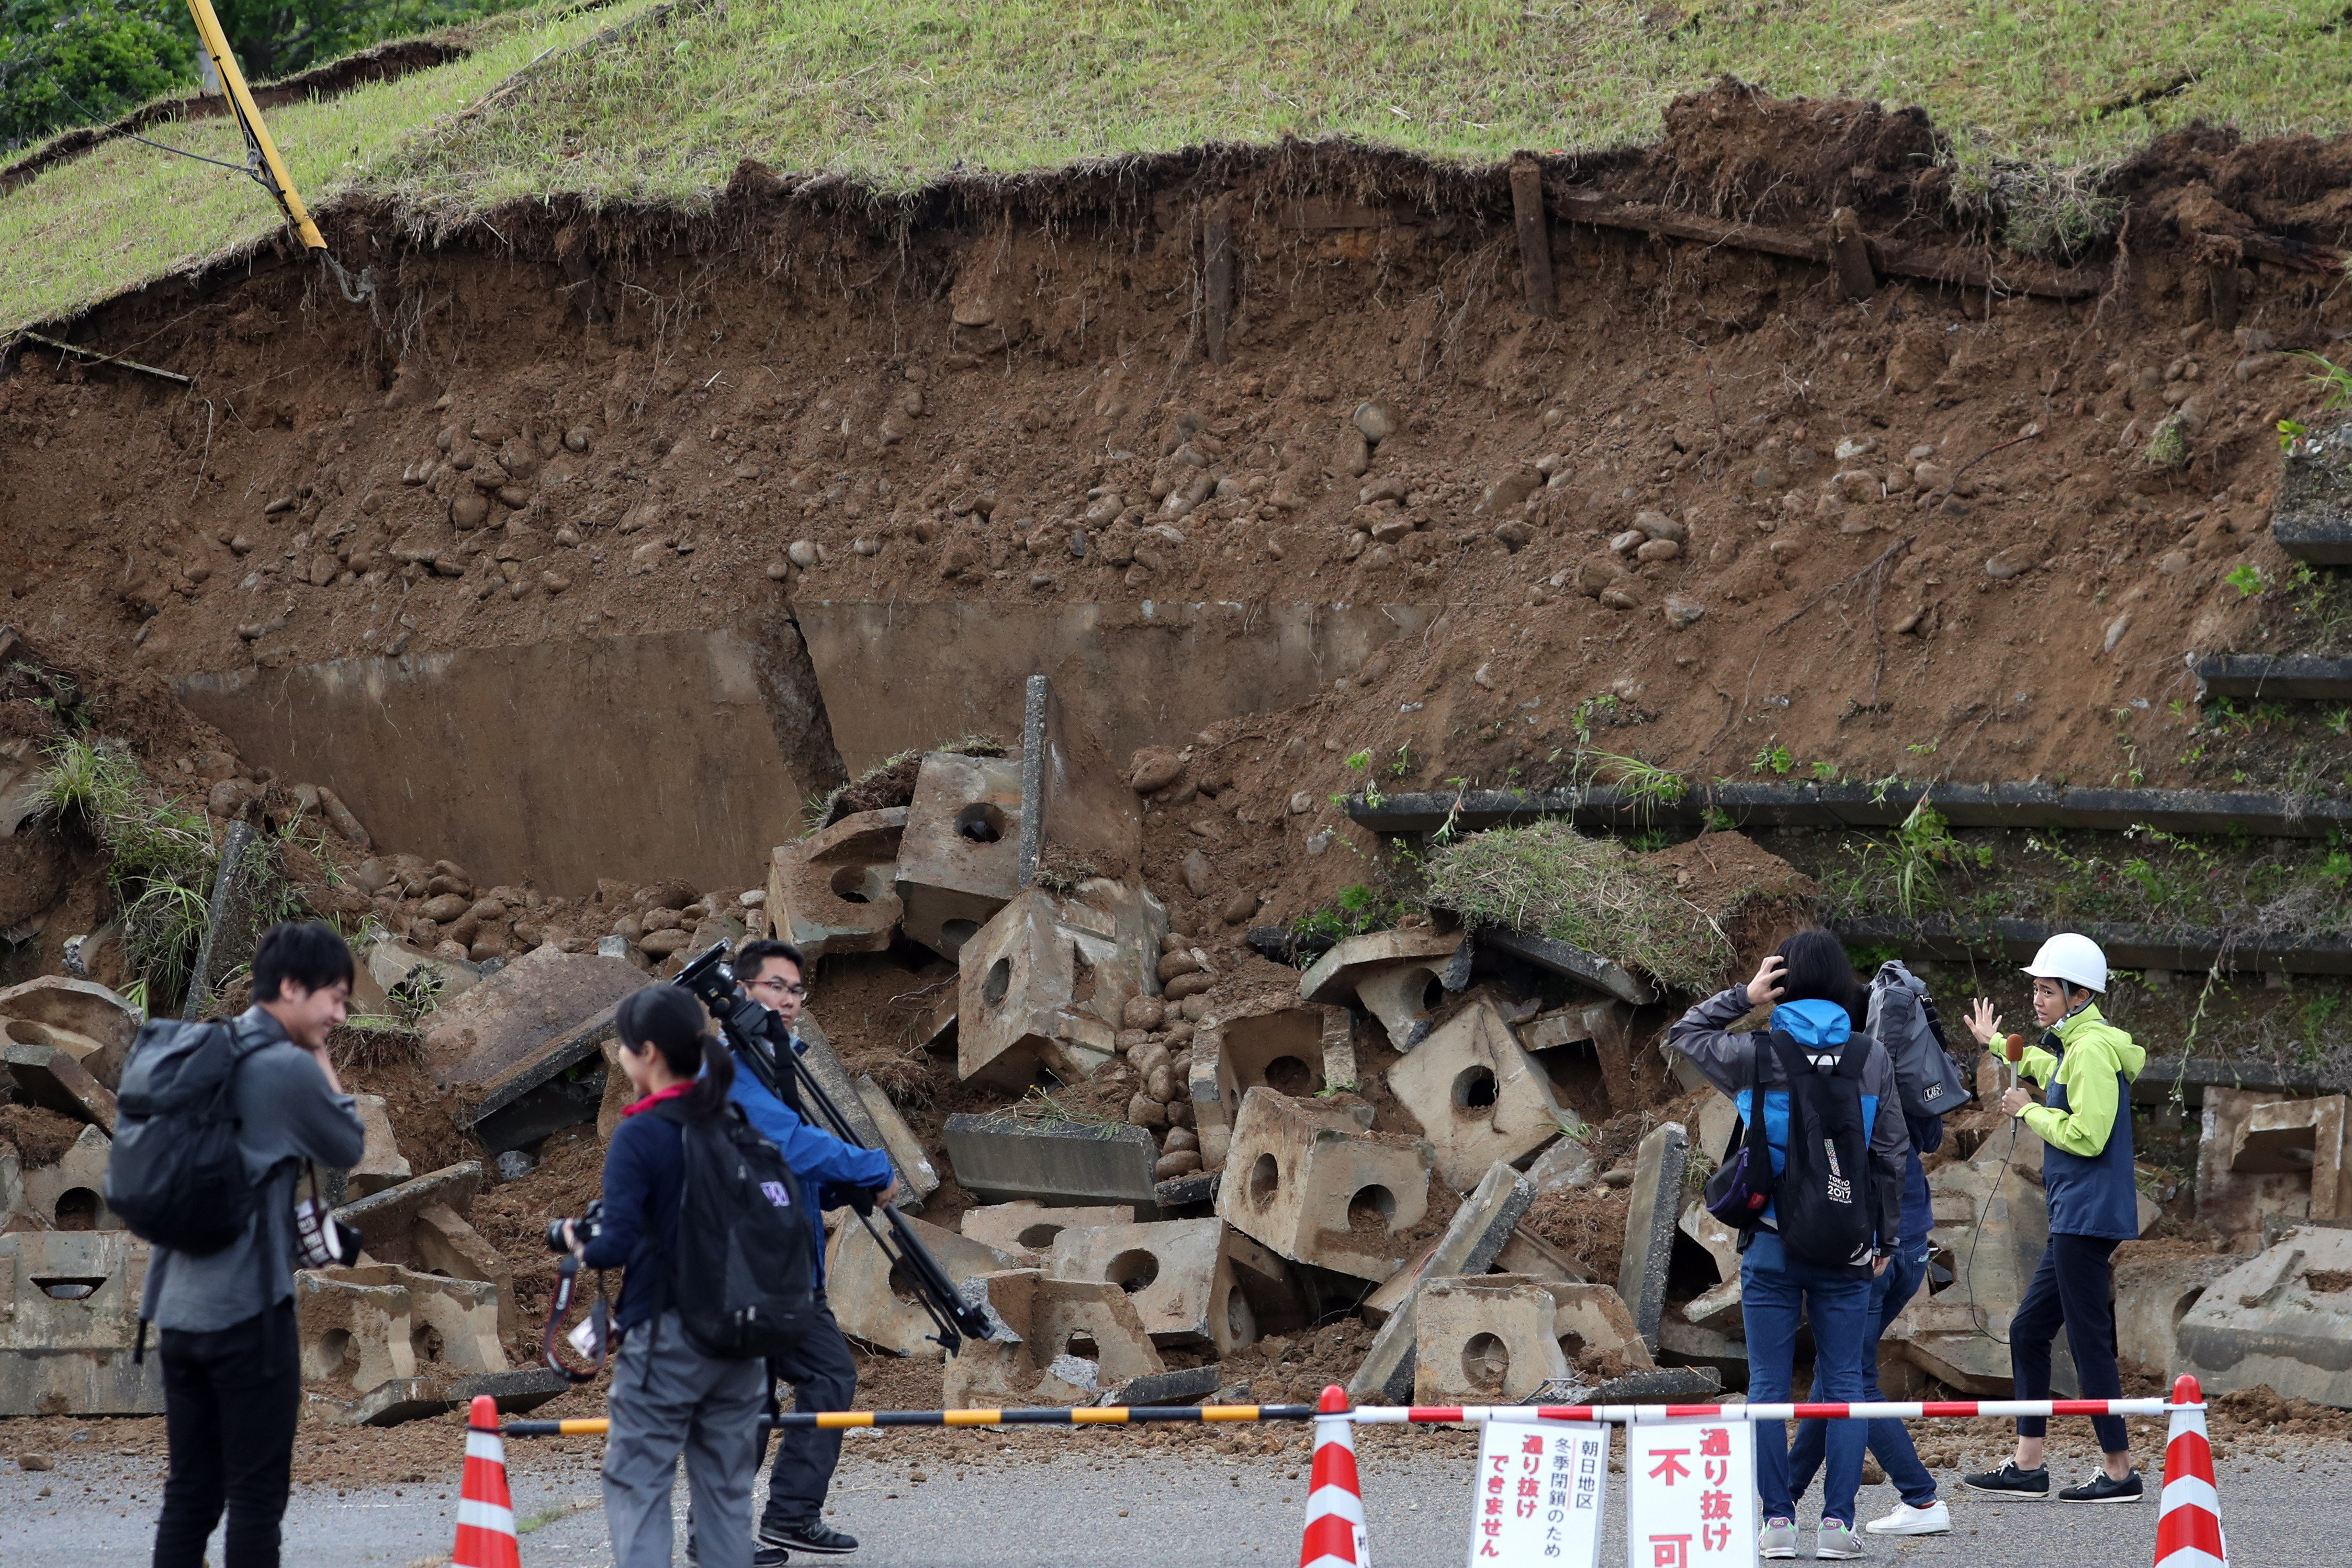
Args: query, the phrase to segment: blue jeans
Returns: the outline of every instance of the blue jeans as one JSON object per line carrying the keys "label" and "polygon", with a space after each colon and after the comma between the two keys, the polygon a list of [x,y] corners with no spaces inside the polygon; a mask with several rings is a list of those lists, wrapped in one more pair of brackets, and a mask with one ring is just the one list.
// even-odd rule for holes
{"label": "blue jeans", "polygon": [[[1816,1349],[1815,1401],[1851,1402],[1863,1398],[1865,1348],[1871,1342],[1871,1281],[1846,1270],[1826,1269],[1787,1255],[1777,1235],[1759,1229],[1742,1258],[1742,1311],[1749,1358],[1748,1400],[1755,1404],[1788,1403],[1791,1398],[1795,1341],[1801,1322],[1810,1318]],[[1840,1420],[1827,1435],[1822,1518],[1853,1525],[1866,1437],[1861,1424]],[[1794,1519],[1785,1422],[1753,1422],[1760,1510],[1766,1519]]]}
{"label": "blue jeans", "polygon": [[[1929,1251],[1927,1240],[1901,1242],[1885,1272],[1870,1281],[1869,1326],[1863,1372],[1863,1397],[1874,1401],[1883,1397],[1878,1384],[1878,1347],[1885,1330],[1900,1314],[1924,1281]],[[1867,1424],[1867,1448],[1876,1458],[1905,1502],[1920,1509],[1936,1500],[1937,1486],[1919,1458],[1905,1423],[1892,1419],[1874,1419]],[[1789,1456],[1791,1497],[1802,1498],[1822,1463],[1829,1422],[1811,1420],[1801,1422]]]}

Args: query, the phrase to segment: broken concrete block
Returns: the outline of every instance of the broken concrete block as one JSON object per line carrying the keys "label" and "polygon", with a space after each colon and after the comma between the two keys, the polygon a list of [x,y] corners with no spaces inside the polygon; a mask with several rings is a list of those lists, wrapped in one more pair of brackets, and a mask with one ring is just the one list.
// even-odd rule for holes
{"label": "broken concrete block", "polygon": [[[844,1331],[886,1353],[909,1357],[940,1358],[943,1353],[934,1338],[938,1328],[912,1293],[892,1283],[890,1261],[863,1224],[851,1218],[835,1228],[826,1252],[826,1287],[835,1313]],[[1003,1254],[961,1236],[908,1216],[905,1221],[934,1257],[953,1284],[1006,1269],[1011,1261]]]}
{"label": "broken concrete block", "polygon": [[[914,1190],[923,1178],[915,1168],[901,1164],[901,1155],[919,1155],[921,1149],[909,1134],[901,1143],[912,1148],[895,1147],[852,1080],[814,1013],[803,1010],[796,1022],[796,1033],[803,1046],[798,1061],[847,1124],[854,1141],[863,1146],[881,1150],[890,1156],[901,1189],[893,1206],[903,1209],[918,1206],[922,1200]],[[929,1161],[925,1156],[920,1169],[929,1171]]]}
{"label": "broken concrete block", "polygon": [[[1913,1364],[1954,1389],[1979,1396],[2009,1393],[2014,1388],[2007,1328],[2047,1244],[2047,1207],[2039,1182],[2042,1141],[2006,1120],[1988,1135],[1969,1161],[1942,1165],[1927,1173],[1936,1221],[1929,1239],[1939,1253],[1949,1255],[1957,1276],[1940,1290],[1923,1290],[1887,1329],[1882,1343],[1897,1346]],[[2053,1386],[2065,1397],[2077,1386],[2063,1334],[2053,1348]]]}
{"label": "broken concrete block", "polygon": [[1141,875],[1142,807],[1128,780],[1088,727],[1062,704],[1048,676],[1030,675],[1026,685],[1021,772],[1023,791],[1021,884],[1029,886],[1040,866],[1088,865],[1102,876],[1132,880]]}
{"label": "broken concrete block", "polygon": [[1041,1067],[1066,1083],[1082,1081],[1115,1055],[1120,1016],[1129,998],[1158,988],[1150,956],[1157,952],[1156,901],[1126,885],[1092,881],[1066,899],[1034,887],[1010,901],[966,941],[960,967],[957,1038],[959,1076],[1011,1089],[1027,1085]]}
{"label": "broken concrete block", "polygon": [[[1482,1274],[1500,1253],[1535,1197],[1531,1186],[1508,1166],[1497,1163],[1458,1209],[1424,1265],[1421,1279]],[[1360,1402],[1402,1403],[1412,1392],[1415,1373],[1419,1280],[1414,1288],[1397,1301],[1348,1386],[1351,1396]]]}
{"label": "broken concrete block", "polygon": [[907,936],[951,959],[1018,891],[1021,783],[1019,760],[936,752],[923,757],[900,840],[895,885],[903,907],[900,925]]}
{"label": "broken concrete block", "polygon": [[992,1271],[973,1277],[963,1288],[967,1299],[985,1305],[992,1318],[992,1333],[948,1361],[944,1395],[950,1407],[995,1407],[1009,1404],[1090,1404],[1102,1387],[1161,1375],[1167,1370],[1125,1291],[1106,1283],[1049,1279],[1037,1270]]}
{"label": "broken concrete block", "polygon": [[[1212,1014],[1201,1019],[1192,1043],[1192,1059],[1185,1087],[1192,1103],[1205,1170],[1222,1169],[1230,1142],[1233,1117],[1248,1088],[1264,1086],[1294,1097],[1307,1097],[1337,1083],[1353,1087],[1355,1071],[1348,1016],[1342,1008],[1274,1007],[1233,1014]],[[1342,1065],[1344,1076],[1334,1080],[1329,1074],[1336,1061]]]}
{"label": "broken concrete block", "polygon": [[1381,1019],[1395,1049],[1408,1051],[1427,1030],[1427,1019],[1447,992],[1467,983],[1466,940],[1461,934],[1441,935],[1426,927],[1394,930],[1351,937],[1338,943],[1301,977],[1300,994],[1307,1001],[1336,1005],[1355,1000]]}
{"label": "broken concrete block", "polygon": [[[127,1052],[143,1021],[142,1012],[107,987],[81,979],[49,975],[0,989],[0,1018],[15,1018],[45,1024],[93,1042],[98,1050],[114,1049]],[[86,1064],[90,1052],[75,1052]]]}
{"label": "broken concrete block", "polygon": [[1399,1267],[1407,1252],[1402,1239],[1425,1215],[1432,1151],[1424,1142],[1365,1131],[1345,1112],[1256,1087],[1244,1096],[1217,1200],[1218,1217],[1284,1257],[1372,1281],[1384,1280]]}
{"label": "broken concrete block", "polygon": [[2253,1250],[2265,1243],[2265,1221],[2352,1218],[2352,1149],[2347,1149],[2346,1097],[2342,1094],[2283,1101],[2273,1093],[2209,1087],[2205,1095],[2197,1186],[2198,1217],[2222,1235],[2234,1250]]}
{"label": "broken concrete block", "polygon": [[571,1390],[564,1374],[543,1365],[488,1373],[419,1376],[388,1383],[332,1411],[332,1418],[345,1424],[387,1427],[468,1408],[475,1396],[488,1396],[501,1415],[525,1414]]}
{"label": "broken concrete block", "polygon": [[0,1416],[152,1415],[163,1410],[161,1358],[151,1353],[141,1365],[131,1356],[150,1249],[124,1230],[80,1232],[22,1231],[0,1234]]}
{"label": "broken concrete block", "polygon": [[1223,1386],[1225,1375],[1222,1364],[1212,1362],[1197,1367],[1179,1369],[1142,1376],[1105,1388],[1097,1396],[1097,1405],[1131,1407],[1165,1407],[1197,1405]]}
{"label": "broken concrete block", "polygon": [[2352,1229],[2305,1225],[2291,1229],[2280,1241],[2215,1280],[2179,1322],[2176,1336],[2179,1370],[2195,1375],[2209,1395],[2266,1385],[2278,1395],[2352,1409]]}
{"label": "broken concrete block", "polygon": [[484,976],[481,967],[466,960],[442,958],[404,941],[387,937],[367,944],[359,958],[372,983],[393,1003],[416,1008],[436,1007],[449,1001],[478,983]]}
{"label": "broken concrete block", "polygon": [[1136,1213],[1132,1205],[1048,1207],[1031,1199],[973,1207],[963,1212],[959,1224],[962,1234],[1014,1260],[1019,1266],[1044,1268],[1057,1239],[1064,1230],[1133,1224]]}
{"label": "broken concrete block", "polygon": [[27,1102],[102,1128],[110,1137],[116,1115],[114,1094],[97,1082],[72,1053],[55,1044],[9,1043],[0,1054],[0,1061],[13,1078],[20,1096]]}
{"label": "broken concrete block", "polygon": [[1535,933],[1490,928],[1481,933],[1480,940],[1488,946],[1524,959],[1638,1008],[1655,999],[1654,990],[1611,958]]}
{"label": "broken concrete block", "polygon": [[1686,1131],[1680,1123],[1664,1123],[1643,1138],[1637,1149],[1634,1178],[1630,1190],[1624,1244],[1617,1286],[1646,1343],[1656,1348],[1674,1238],[1682,1206],[1683,1179],[1687,1155]]}
{"label": "broken concrete block", "polygon": [[1157,1148],[1148,1129],[1129,1125],[1045,1122],[1012,1115],[960,1113],[948,1116],[942,1134],[954,1179],[977,1196],[996,1200],[1024,1197],[1074,1204],[1125,1203],[1144,1215],[1155,1200]]}
{"label": "broken concrete block", "polygon": [[905,807],[855,813],[795,842],[773,848],[765,906],[778,936],[800,947],[812,962],[825,954],[877,952],[887,948],[903,914],[896,882],[898,859],[908,816]]}
{"label": "broken concrete block", "polygon": [[470,1086],[467,1098],[478,1103],[526,1063],[543,1063],[542,1048],[569,1039],[579,1058],[588,1055],[593,1042],[577,1040],[578,1026],[608,1009],[646,983],[645,977],[628,962],[591,954],[567,954],[551,944],[533,949],[453,998],[442,999],[432,1015],[424,1039],[425,1053],[439,1087]]}
{"label": "broken concrete block", "polygon": [[1390,1068],[1387,1082],[1398,1101],[1418,1120],[1433,1146],[1436,1175],[1456,1191],[1467,1191],[1496,1162],[1515,1163],[1555,1138],[1576,1119],[1558,1103],[1549,1078],[1521,1046],[1503,1016],[1489,1001],[1474,1001]]}
{"label": "broken concrete block", "polygon": [[2116,1263],[2112,1271],[2118,1357],[2168,1381],[2179,1375],[2177,1333],[2179,1323],[2216,1281],[2249,1260],[2242,1254],[2128,1260]]}
{"label": "broken concrete block", "polygon": [[1738,1234],[1711,1214],[1702,1200],[1694,1197],[1685,1207],[1678,1222],[1680,1231],[1705,1249],[1713,1261],[1718,1281],[1737,1281],[1740,1268]]}
{"label": "broken concrete block", "polygon": [[1214,1344],[1222,1356],[1256,1343],[1258,1312],[1253,1299],[1288,1298],[1286,1269],[1270,1251],[1213,1218],[1066,1228],[1055,1239],[1046,1270],[1048,1279],[1109,1282],[1128,1292],[1152,1342],[1163,1345]]}
{"label": "broken concrete block", "polygon": [[501,1341],[497,1288],[480,1281],[447,1278],[392,1265],[364,1264],[353,1268],[300,1271],[295,1276],[298,1332],[309,1397],[340,1423],[387,1426],[446,1412],[482,1392],[493,1395],[501,1410],[528,1409],[570,1386],[561,1375],[545,1368],[509,1370]]}
{"label": "broken concrete block", "polygon": [[401,1154],[383,1096],[360,1093],[354,1096],[364,1134],[364,1145],[361,1162],[347,1174],[345,1191],[347,1198],[363,1197],[411,1179],[414,1174],[404,1155]]}
{"label": "broken concrete block", "polygon": [[1523,1224],[1514,1229],[1490,1267],[1492,1272],[1522,1274],[1549,1281],[1589,1282],[1591,1277],[1578,1264],[1533,1234]]}
{"label": "broken concrete block", "polygon": [[1426,1406],[1515,1403],[1570,1370],[1553,1330],[1557,1304],[1544,1283],[1523,1276],[1483,1274],[1438,1278],[1425,1281],[1418,1300],[1413,1404]]}
{"label": "broken concrete block", "polygon": [[1600,1283],[1544,1281],[1555,1304],[1552,1333],[1570,1365],[1606,1377],[1653,1368],[1654,1362],[1623,1299],[1611,1287]]}
{"label": "broken concrete block", "polygon": [[53,1165],[22,1172],[20,1202],[24,1210],[61,1232],[122,1229],[121,1222],[104,1203],[105,1176],[112,1141],[98,1127],[86,1125],[69,1149]]}
{"label": "broken concrete block", "polygon": [[[1742,1296],[1740,1281],[1736,1275],[1684,1303],[1678,1313],[1682,1321],[1693,1326],[1731,1333],[1745,1329],[1739,1312]],[[1665,1322],[1671,1323],[1676,1314],[1669,1312]]]}
{"label": "broken concrete block", "polygon": [[395,1264],[419,1271],[482,1281],[498,1289],[498,1309],[505,1333],[515,1333],[520,1324],[510,1268],[504,1256],[472,1228],[467,1218],[484,1177],[479,1162],[465,1162],[398,1184],[335,1208],[335,1218],[358,1230],[364,1240],[363,1262]]}
{"label": "broken concrete block", "polygon": [[899,1173],[901,1190],[918,1205],[940,1186],[940,1179],[919,1140],[894,1103],[870,1076],[860,1075],[856,1082],[857,1097],[877,1131],[880,1146],[888,1154],[895,1169]]}

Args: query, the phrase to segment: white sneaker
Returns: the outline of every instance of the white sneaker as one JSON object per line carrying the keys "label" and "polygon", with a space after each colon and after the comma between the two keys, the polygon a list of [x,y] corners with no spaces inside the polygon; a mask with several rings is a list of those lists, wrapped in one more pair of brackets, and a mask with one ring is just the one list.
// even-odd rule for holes
{"label": "white sneaker", "polygon": [[1868,1533],[1908,1536],[1949,1532],[1950,1521],[1947,1504],[1939,1498],[1922,1509],[1898,1500],[1894,1510],[1885,1517],[1870,1521],[1864,1527]]}

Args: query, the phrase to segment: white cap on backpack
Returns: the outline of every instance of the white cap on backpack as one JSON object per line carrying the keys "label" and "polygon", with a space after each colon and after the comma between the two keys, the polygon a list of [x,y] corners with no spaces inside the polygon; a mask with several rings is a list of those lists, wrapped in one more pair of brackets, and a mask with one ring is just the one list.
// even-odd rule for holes
{"label": "white cap on backpack", "polygon": [[2036,977],[2047,977],[2103,994],[2107,988],[2108,964],[2098,944],[2080,934],[2062,933],[2048,937],[2023,972]]}

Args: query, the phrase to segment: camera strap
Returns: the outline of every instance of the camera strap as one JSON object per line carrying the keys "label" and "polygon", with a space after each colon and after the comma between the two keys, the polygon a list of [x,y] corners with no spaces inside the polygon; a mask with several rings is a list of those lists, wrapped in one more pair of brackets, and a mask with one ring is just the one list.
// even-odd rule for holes
{"label": "camera strap", "polygon": [[559,1328],[570,1310],[581,1266],[579,1258],[566,1253],[559,1264],[557,1287],[552,1297],[541,1340],[546,1364],[575,1385],[592,1382],[602,1371],[607,1360],[611,1338],[604,1270],[596,1270],[596,1291],[588,1315],[596,1349],[593,1364],[584,1373],[566,1365],[558,1348]]}

